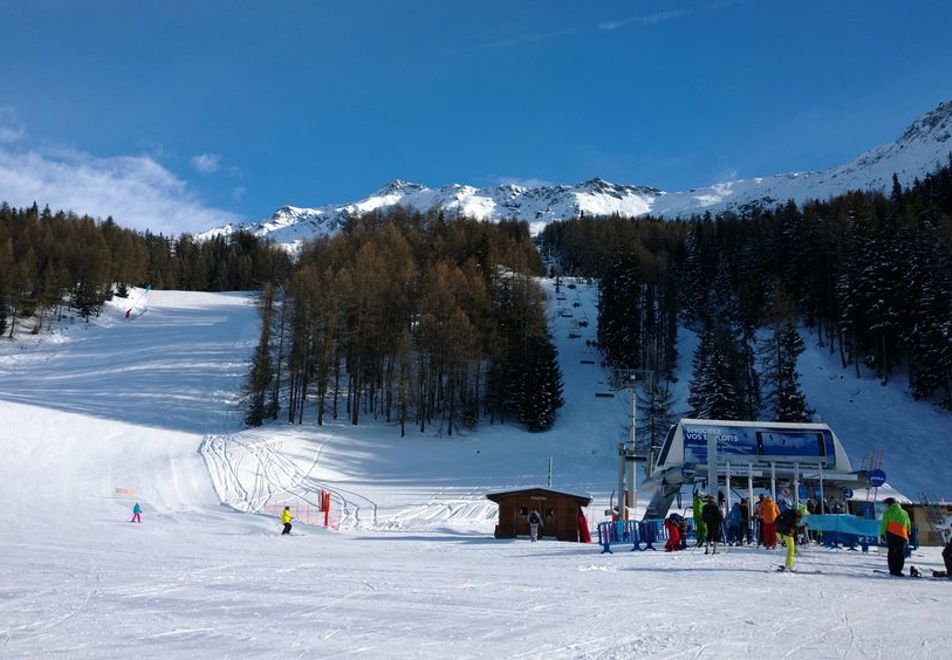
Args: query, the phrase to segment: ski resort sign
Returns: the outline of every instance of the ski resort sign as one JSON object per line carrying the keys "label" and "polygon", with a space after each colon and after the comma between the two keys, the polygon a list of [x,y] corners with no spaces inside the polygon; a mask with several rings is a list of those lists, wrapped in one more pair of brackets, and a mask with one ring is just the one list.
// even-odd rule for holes
{"label": "ski resort sign", "polygon": [[805,430],[764,426],[716,425],[685,424],[683,428],[685,460],[703,464],[707,463],[709,440],[713,440],[720,460],[731,460],[731,457],[759,458],[766,461],[777,460],[816,459],[834,455],[832,435],[829,431],[811,429]]}
{"label": "ski resort sign", "polygon": [[880,469],[875,469],[869,472],[868,479],[870,486],[876,488],[880,487],[885,484],[886,480],[886,475],[884,471]]}

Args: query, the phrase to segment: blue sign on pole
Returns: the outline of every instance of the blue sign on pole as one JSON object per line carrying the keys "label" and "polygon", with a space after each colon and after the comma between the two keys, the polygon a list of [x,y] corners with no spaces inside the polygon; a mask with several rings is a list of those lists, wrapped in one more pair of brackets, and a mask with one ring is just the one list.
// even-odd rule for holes
{"label": "blue sign on pole", "polygon": [[886,481],[886,475],[884,471],[880,469],[875,469],[869,472],[868,480],[871,487],[879,487],[883,485]]}
{"label": "blue sign on pole", "polygon": [[848,500],[852,498],[854,494],[853,490],[849,488],[843,488],[842,495],[843,493],[843,498]]}

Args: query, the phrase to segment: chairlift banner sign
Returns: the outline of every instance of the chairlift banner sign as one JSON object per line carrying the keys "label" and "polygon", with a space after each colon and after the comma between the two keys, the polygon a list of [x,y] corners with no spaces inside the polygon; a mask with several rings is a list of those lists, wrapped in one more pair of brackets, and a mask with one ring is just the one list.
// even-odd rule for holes
{"label": "chairlift banner sign", "polygon": [[810,462],[823,457],[833,457],[834,451],[832,435],[830,431],[822,429],[809,429],[757,427],[722,425],[699,425],[685,424],[683,428],[684,444],[684,460],[700,463],[707,463],[708,440],[712,438],[716,443],[719,461],[751,459],[768,460],[774,459],[785,461],[800,459]]}
{"label": "chairlift banner sign", "polygon": [[712,436],[717,445],[717,453],[733,456],[742,456],[757,457],[756,429],[745,427],[695,425],[685,424],[683,428],[684,442],[684,458],[686,462],[707,463],[708,451],[708,441]]}

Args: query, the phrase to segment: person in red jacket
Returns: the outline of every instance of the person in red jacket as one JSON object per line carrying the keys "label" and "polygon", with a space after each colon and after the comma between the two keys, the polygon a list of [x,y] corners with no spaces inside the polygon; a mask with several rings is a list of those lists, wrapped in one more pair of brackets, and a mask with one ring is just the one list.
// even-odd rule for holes
{"label": "person in red jacket", "polygon": [[675,518],[676,514],[672,514],[664,522],[668,537],[665,547],[666,552],[676,551],[681,549],[681,538],[679,521]]}

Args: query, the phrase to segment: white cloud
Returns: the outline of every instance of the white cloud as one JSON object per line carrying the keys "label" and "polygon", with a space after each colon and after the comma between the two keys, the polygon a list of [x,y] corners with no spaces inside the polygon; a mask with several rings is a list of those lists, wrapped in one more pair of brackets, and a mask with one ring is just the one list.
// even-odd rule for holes
{"label": "white cloud", "polygon": [[30,206],[35,201],[41,206],[48,205],[55,210],[63,209],[100,218],[111,216],[122,226],[159,233],[176,234],[183,232],[197,232],[236,221],[238,216],[230,212],[205,206],[182,180],[151,157],[143,155],[102,158],[73,150],[35,151],[15,151],[0,147],[0,198],[13,206]]}
{"label": "white cloud", "polygon": [[221,162],[221,156],[217,154],[203,153],[192,157],[190,162],[195,170],[203,174],[209,174],[217,172],[220,168]]}
{"label": "white cloud", "polygon": [[598,25],[598,29],[608,31],[619,29],[631,25],[650,25],[678,19],[690,13],[689,9],[683,9],[657,13],[649,15],[639,16],[633,16],[617,20],[603,22]]}
{"label": "white cloud", "polygon": [[729,166],[719,171],[715,178],[716,181],[722,181],[726,182],[738,180],[739,176],[740,176],[739,171],[736,167],[731,167]]}
{"label": "white cloud", "polygon": [[484,48],[494,48],[509,47],[517,45],[540,42],[555,38],[559,38],[578,33],[578,28],[566,28],[548,32],[522,35],[500,40],[481,45]]}
{"label": "white cloud", "polygon": [[24,129],[0,125],[0,143],[14,142],[21,139],[25,134]]}
{"label": "white cloud", "polygon": [[538,178],[501,177],[497,177],[497,184],[504,185],[509,184],[527,188],[547,187],[554,186],[553,182],[544,179]]}
{"label": "white cloud", "polygon": [[0,106],[0,144],[14,142],[23,138],[25,134],[25,128],[16,118],[15,110],[9,106]]}

